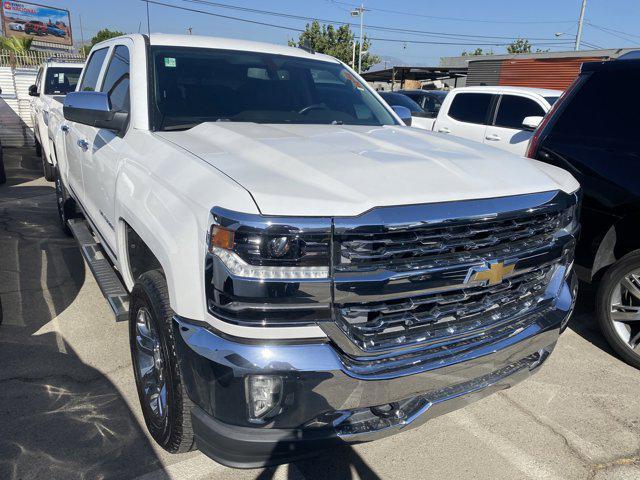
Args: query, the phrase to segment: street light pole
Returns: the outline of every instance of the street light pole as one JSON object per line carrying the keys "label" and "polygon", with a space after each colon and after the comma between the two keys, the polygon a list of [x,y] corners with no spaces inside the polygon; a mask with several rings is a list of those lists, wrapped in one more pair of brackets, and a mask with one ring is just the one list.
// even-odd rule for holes
{"label": "street light pole", "polygon": [[576,36],[575,47],[575,51],[580,51],[580,46],[582,34],[584,19],[587,4],[587,0],[582,0],[582,4],[581,9],[578,25],[578,30]]}
{"label": "street light pole", "polygon": [[[363,18],[365,10],[364,5],[362,4],[350,12],[351,16],[354,17],[359,16],[360,18],[359,52],[358,67],[358,73],[361,73],[362,58],[363,50]],[[355,42],[354,44],[354,58],[355,56]],[[355,65],[355,57],[353,62]]]}

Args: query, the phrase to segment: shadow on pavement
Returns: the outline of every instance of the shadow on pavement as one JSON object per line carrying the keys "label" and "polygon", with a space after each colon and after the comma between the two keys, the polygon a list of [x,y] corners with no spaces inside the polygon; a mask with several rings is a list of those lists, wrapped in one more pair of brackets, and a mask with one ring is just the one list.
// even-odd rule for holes
{"label": "shadow on pavement", "polygon": [[597,285],[580,282],[579,291],[575,312],[569,324],[569,328],[595,346],[608,353],[614,356],[616,355],[611,348],[603,336],[596,320],[595,307],[595,302]]}
{"label": "shadow on pavement", "polygon": [[4,480],[41,478],[54,479],[130,478],[161,466],[160,462],[140,426],[116,387],[99,371],[83,362],[56,328],[59,316],[72,305],[86,279],[85,265],[73,241],[65,236],[59,227],[53,185],[39,181],[25,185],[41,176],[39,160],[31,151],[6,149],[4,156],[8,179],[7,184],[0,186],[0,298],[3,316],[0,331],[0,477]]}

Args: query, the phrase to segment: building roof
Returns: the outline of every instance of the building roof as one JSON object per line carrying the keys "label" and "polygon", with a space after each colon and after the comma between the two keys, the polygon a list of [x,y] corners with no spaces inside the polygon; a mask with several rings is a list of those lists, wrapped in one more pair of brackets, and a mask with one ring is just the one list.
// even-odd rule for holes
{"label": "building roof", "polygon": [[363,73],[362,76],[367,82],[390,82],[395,77],[395,81],[410,80],[434,80],[452,78],[459,76],[465,76],[467,73],[467,68],[450,68],[427,66],[394,66],[394,67],[386,69]]}
{"label": "building roof", "polygon": [[637,50],[637,48],[619,48],[615,49],[607,49],[551,52],[541,52],[522,54],[512,54],[482,55],[476,56],[472,55],[452,57],[442,57],[440,63],[443,68],[461,68],[468,67],[470,62],[495,60],[516,59],[538,59],[595,57],[606,58],[617,58],[622,55],[631,51]]}

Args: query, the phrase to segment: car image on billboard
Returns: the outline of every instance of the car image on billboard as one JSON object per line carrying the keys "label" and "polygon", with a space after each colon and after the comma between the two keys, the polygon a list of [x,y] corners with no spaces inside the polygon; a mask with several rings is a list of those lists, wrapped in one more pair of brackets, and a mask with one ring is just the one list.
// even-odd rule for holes
{"label": "car image on billboard", "polygon": [[0,11],[4,35],[8,37],[16,37],[21,38],[28,37],[45,42],[67,45],[72,45],[72,37],[69,11],[62,9],[28,2],[9,0],[2,0],[2,7]]}

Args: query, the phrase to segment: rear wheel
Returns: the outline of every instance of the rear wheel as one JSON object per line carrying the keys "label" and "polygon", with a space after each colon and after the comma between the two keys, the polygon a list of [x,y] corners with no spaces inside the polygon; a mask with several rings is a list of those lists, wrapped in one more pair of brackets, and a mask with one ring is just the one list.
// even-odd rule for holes
{"label": "rear wheel", "polygon": [[41,156],[43,168],[43,172],[44,178],[48,181],[55,181],[55,170],[53,166],[48,162],[44,153],[44,151]]}
{"label": "rear wheel", "polygon": [[636,368],[640,368],[640,251],[635,251],[625,256],[613,265],[604,275],[599,286],[597,298],[597,316],[602,332],[616,353],[625,361]]}
{"label": "rear wheel", "polygon": [[130,344],[135,377],[139,398],[146,425],[155,441],[166,450],[172,453],[182,453],[196,449],[191,422],[191,410],[194,405],[188,397],[184,387],[178,362],[172,324],[173,312],[170,307],[166,281],[161,271],[153,270],[140,276],[132,291],[130,305]]}
{"label": "rear wheel", "polygon": [[72,234],[67,221],[72,218],[76,218],[78,215],[74,199],[69,196],[67,190],[62,182],[58,171],[55,168],[54,173],[54,177],[57,207],[60,224],[65,234],[71,236]]}

